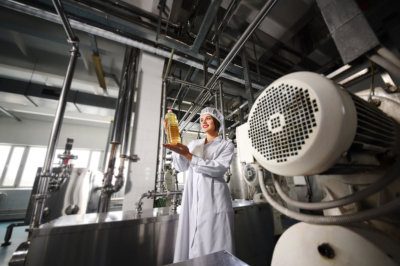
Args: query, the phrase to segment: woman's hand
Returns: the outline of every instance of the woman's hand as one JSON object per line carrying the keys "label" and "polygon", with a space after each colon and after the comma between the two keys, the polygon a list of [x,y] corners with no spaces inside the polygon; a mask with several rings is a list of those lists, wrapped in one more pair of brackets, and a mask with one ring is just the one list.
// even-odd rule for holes
{"label": "woman's hand", "polygon": [[164,147],[173,151],[183,156],[190,161],[191,161],[192,157],[192,155],[189,151],[188,147],[180,143],[179,143],[175,145],[169,144],[163,144]]}

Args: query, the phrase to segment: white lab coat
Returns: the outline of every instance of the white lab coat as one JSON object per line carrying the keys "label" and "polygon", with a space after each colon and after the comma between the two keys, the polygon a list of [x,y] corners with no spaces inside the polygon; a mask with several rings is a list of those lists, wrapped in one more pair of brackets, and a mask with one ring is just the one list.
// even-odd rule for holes
{"label": "white lab coat", "polygon": [[173,165],[179,171],[187,171],[186,178],[182,200],[182,209],[180,215],[177,235],[175,247],[174,262],[182,261],[207,254],[223,250],[233,253],[234,249],[233,236],[233,214],[232,203],[229,189],[223,177],[230,165],[234,150],[234,144],[219,137],[212,142],[205,144],[205,139],[195,140],[189,143],[188,147],[193,156],[190,162],[185,158],[177,153],[173,153]]}

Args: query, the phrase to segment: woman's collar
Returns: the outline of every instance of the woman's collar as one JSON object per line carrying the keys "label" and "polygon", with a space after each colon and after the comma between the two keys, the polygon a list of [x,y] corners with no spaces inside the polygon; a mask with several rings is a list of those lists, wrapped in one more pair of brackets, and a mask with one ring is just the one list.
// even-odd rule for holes
{"label": "woman's collar", "polygon": [[221,136],[217,136],[217,137],[212,140],[213,141],[206,142],[207,138],[204,139],[204,144],[207,144],[215,142],[219,142],[223,139],[222,138]]}

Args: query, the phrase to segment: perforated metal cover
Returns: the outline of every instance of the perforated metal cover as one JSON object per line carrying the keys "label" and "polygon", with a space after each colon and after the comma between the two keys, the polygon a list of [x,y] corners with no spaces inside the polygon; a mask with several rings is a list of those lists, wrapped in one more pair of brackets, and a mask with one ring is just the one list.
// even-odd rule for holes
{"label": "perforated metal cover", "polygon": [[259,99],[253,115],[249,121],[250,125],[249,136],[253,147],[268,160],[274,160],[278,163],[286,162],[291,156],[298,156],[301,152],[304,145],[316,128],[319,109],[316,97],[312,91],[292,83],[282,83],[269,87],[265,93]]}
{"label": "perforated metal cover", "polygon": [[252,153],[256,160],[265,168],[274,173],[282,175],[305,175],[319,173],[333,165],[340,155],[349,148],[354,138],[357,121],[355,108],[349,94],[330,80],[320,75],[309,72],[297,72],[285,76],[275,81],[262,92],[252,107],[248,121],[249,125],[248,136],[250,140]]}

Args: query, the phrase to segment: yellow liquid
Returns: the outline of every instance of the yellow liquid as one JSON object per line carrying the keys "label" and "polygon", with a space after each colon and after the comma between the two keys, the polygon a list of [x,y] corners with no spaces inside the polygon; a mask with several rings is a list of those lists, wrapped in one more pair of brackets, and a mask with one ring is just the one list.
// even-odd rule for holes
{"label": "yellow liquid", "polygon": [[168,126],[167,136],[167,140],[169,144],[171,144],[175,145],[179,143],[181,143],[181,137],[180,139],[179,129],[178,125],[170,124]]}

